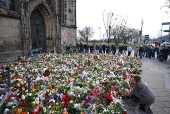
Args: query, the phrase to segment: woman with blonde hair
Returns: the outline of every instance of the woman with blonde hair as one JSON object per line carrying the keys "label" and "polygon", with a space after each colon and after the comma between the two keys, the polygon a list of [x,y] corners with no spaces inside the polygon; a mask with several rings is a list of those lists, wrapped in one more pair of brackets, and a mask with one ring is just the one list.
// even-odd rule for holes
{"label": "woman with blonde hair", "polygon": [[130,92],[128,96],[125,97],[132,99],[131,100],[131,102],[130,100],[132,106],[134,107],[138,106],[136,105],[139,104],[139,108],[148,114],[153,114],[152,110],[150,108],[151,104],[153,104],[155,100],[155,96],[154,95],[150,89],[145,83],[141,81],[141,77],[139,76],[134,76],[133,78],[135,83],[134,86],[134,87],[131,92]]}

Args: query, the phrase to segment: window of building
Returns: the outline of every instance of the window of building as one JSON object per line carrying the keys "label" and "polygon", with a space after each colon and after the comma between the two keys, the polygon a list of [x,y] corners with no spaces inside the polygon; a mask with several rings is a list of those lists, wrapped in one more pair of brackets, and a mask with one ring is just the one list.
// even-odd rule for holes
{"label": "window of building", "polygon": [[0,0],[0,8],[6,9],[6,0]]}
{"label": "window of building", "polygon": [[10,10],[16,11],[15,10],[15,1],[13,0],[8,0],[9,11]]}
{"label": "window of building", "polygon": [[15,11],[15,0],[0,0],[0,8],[7,9],[14,11]]}

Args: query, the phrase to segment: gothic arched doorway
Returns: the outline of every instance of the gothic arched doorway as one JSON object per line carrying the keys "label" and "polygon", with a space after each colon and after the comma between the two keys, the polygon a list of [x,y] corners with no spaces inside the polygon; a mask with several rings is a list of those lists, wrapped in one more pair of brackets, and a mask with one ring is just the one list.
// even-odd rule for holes
{"label": "gothic arched doorway", "polygon": [[39,10],[37,9],[35,9],[31,14],[30,20],[31,30],[32,45],[32,49],[41,48],[42,48],[42,52],[45,53],[47,49],[46,48],[46,34],[45,30],[46,30],[45,26],[45,22],[43,17]]}

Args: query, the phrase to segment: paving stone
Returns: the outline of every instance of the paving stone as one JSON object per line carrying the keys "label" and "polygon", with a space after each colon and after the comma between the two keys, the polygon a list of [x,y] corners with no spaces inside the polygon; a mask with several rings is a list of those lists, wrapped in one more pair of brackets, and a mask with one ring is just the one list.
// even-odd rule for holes
{"label": "paving stone", "polygon": [[163,98],[165,97],[160,96],[162,97],[157,97],[156,96],[155,101],[165,101],[167,100]]}
{"label": "paving stone", "polygon": [[167,112],[160,108],[158,109],[153,109],[153,112],[156,112],[158,114],[169,114]]}
{"label": "paving stone", "polygon": [[133,111],[131,110],[126,112],[129,114],[137,114]]}
{"label": "paving stone", "polygon": [[157,109],[161,107],[158,107],[154,102],[151,106],[151,109]]}
{"label": "paving stone", "polygon": [[168,113],[170,113],[170,108],[161,108]]}
{"label": "paving stone", "polygon": [[154,92],[154,95],[157,97],[159,97],[163,95],[162,93],[158,92]]}
{"label": "paving stone", "polygon": [[153,114],[158,114],[156,111],[152,110],[153,112]]}
{"label": "paving stone", "polygon": [[155,102],[156,105],[161,108],[165,108],[167,105],[162,102],[158,101],[160,102]]}
{"label": "paving stone", "polygon": [[169,97],[168,96],[166,97],[162,97],[168,102],[170,102],[170,95]]}
{"label": "paving stone", "polygon": [[138,113],[136,114],[147,114],[145,112],[139,109],[140,110],[134,111]]}
{"label": "paving stone", "polygon": [[170,102],[161,102],[167,106],[164,106],[170,108]]}

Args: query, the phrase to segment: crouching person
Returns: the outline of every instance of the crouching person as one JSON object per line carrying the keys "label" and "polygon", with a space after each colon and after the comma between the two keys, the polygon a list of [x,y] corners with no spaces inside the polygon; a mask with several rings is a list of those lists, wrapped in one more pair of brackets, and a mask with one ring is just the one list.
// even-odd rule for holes
{"label": "crouching person", "polygon": [[154,95],[147,85],[141,81],[141,77],[139,76],[134,76],[134,83],[135,81],[134,87],[127,97],[125,98],[129,98],[130,100],[130,104],[134,107],[136,107],[139,103],[139,109],[143,110],[145,113],[149,114],[153,114],[152,110],[150,109],[151,103],[152,105],[155,101],[155,97]]}

